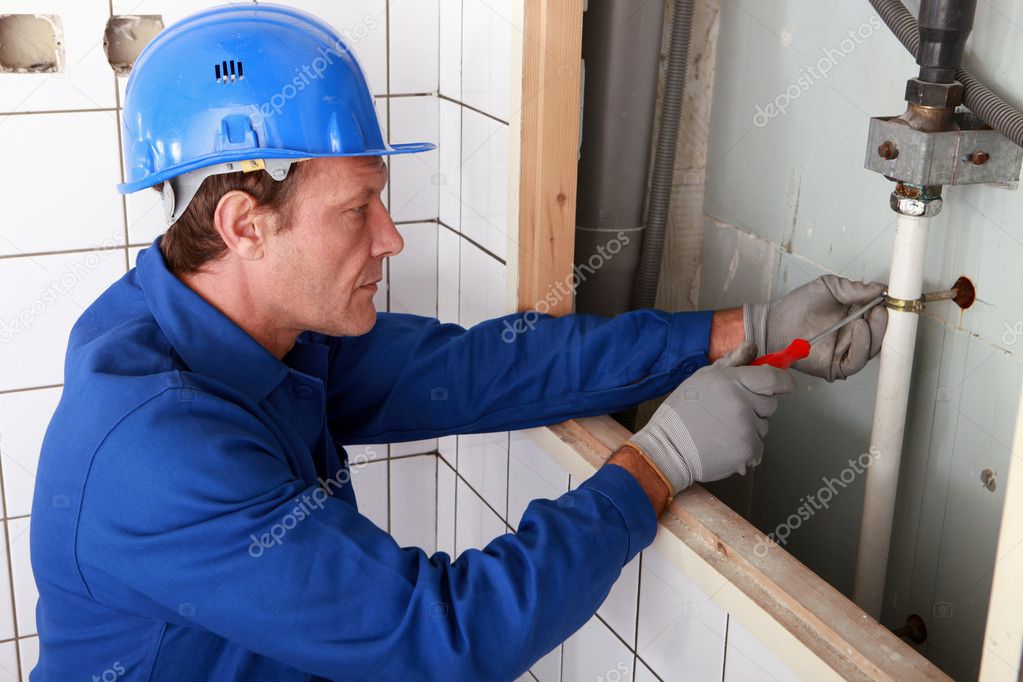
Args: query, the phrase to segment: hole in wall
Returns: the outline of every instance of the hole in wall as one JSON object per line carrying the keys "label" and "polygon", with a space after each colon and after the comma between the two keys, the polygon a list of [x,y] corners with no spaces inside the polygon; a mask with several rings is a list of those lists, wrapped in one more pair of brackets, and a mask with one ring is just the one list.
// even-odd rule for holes
{"label": "hole in wall", "polygon": [[974,285],[970,279],[965,276],[960,276],[953,285],[956,294],[953,300],[960,308],[966,309],[972,306],[976,299],[976,291]]}
{"label": "hole in wall", "polygon": [[104,35],[103,47],[110,65],[117,75],[128,75],[133,64],[143,49],[165,27],[160,15],[119,15],[110,17],[107,23]]}
{"label": "hole in wall", "polygon": [[63,27],[61,19],[55,15],[33,14],[0,14],[0,73],[54,73],[62,71],[64,62]]}

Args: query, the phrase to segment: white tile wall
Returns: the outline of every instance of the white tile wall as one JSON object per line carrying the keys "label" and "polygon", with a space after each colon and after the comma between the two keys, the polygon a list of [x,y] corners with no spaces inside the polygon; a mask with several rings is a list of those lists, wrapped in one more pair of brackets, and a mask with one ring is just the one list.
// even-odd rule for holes
{"label": "white tile wall", "polygon": [[462,478],[495,510],[504,518],[506,512],[508,485],[508,432],[493,433],[458,436],[458,446],[457,469]]}
{"label": "white tile wall", "polygon": [[724,682],[774,682],[799,682],[800,678],[773,652],[763,644],[751,633],[733,618],[729,618],[728,627],[728,636]]}
{"label": "white tile wall", "polygon": [[439,220],[458,232],[461,228],[461,180],[462,164],[461,155],[463,107],[459,104],[445,99],[439,99],[438,173],[437,182],[439,193]]}
{"label": "white tile wall", "polygon": [[456,515],[456,472],[443,459],[437,458],[437,529],[436,533],[437,541],[437,551],[446,552],[452,559],[456,557],[455,547]]}
{"label": "white tile wall", "polygon": [[464,239],[460,243],[459,277],[463,284],[459,296],[459,323],[466,327],[470,327],[480,322],[507,313],[506,284],[505,279],[507,272],[506,265]]}
{"label": "white tile wall", "polygon": [[[71,3],[54,0],[5,0],[2,9],[3,14],[46,14],[59,16],[63,27],[63,39],[65,54],[64,71],[57,74],[0,74],[0,114],[79,109],[112,109],[115,105],[115,94],[113,88],[113,75],[102,49],[104,27],[109,16],[108,0],[81,0]],[[11,119],[0,119],[9,124]]]}
{"label": "white tile wall", "polygon": [[[391,183],[390,208],[393,219],[397,221],[410,221],[433,220],[438,217],[438,150],[414,154],[392,156],[390,160]],[[437,143],[439,134],[439,110],[437,96],[394,97],[390,99],[391,142],[430,142]]]}
{"label": "white tile wall", "polygon": [[[514,37],[521,39],[522,17],[512,13],[520,6],[517,2],[498,3],[487,0],[463,0],[463,17],[462,36],[463,44],[462,79],[463,101],[467,104],[505,121],[510,119],[510,96],[512,41]],[[473,55],[469,60],[465,55]]]}
{"label": "white tile wall", "polygon": [[561,678],[563,655],[562,657],[563,645],[560,645],[547,654],[534,664],[530,671],[533,677],[540,682],[558,682]]}
{"label": "white tile wall", "polygon": [[441,225],[438,235],[438,319],[443,322],[459,323],[460,248],[461,240],[459,236]]}
{"label": "white tile wall", "polygon": [[637,653],[667,682],[674,680],[703,680],[720,679],[725,644],[726,614],[721,608],[654,549],[647,549],[643,553],[639,611]]}
{"label": "white tile wall", "polygon": [[28,680],[30,672],[37,662],[39,654],[39,639],[35,636],[17,639],[21,662],[21,680]]}
{"label": "white tile wall", "polygon": [[515,431],[510,433],[510,452],[508,482],[508,522],[513,528],[517,528],[523,514],[530,501],[537,499],[555,499],[568,490],[568,473],[522,431]]}
{"label": "white tile wall", "polygon": [[[10,586],[10,566],[7,560],[6,551],[0,560],[0,579],[3,583],[0,587],[0,639],[13,639],[16,635],[14,617],[14,609],[13,596]],[[9,528],[5,525],[0,531],[0,539],[5,541],[5,548]],[[26,588],[26,592],[30,593],[34,592],[34,585],[30,588]]]}
{"label": "white tile wall", "polygon": [[410,313],[432,317],[437,316],[438,268],[438,224],[434,222],[402,225],[398,228],[405,243],[404,250],[398,255],[390,259],[392,267],[389,285],[390,297],[389,305],[392,312]]}
{"label": "white tile wall", "polygon": [[14,600],[17,631],[20,636],[36,634],[35,607],[38,596],[31,568],[29,546],[30,519],[26,517],[7,520],[7,544],[10,549],[11,572],[14,586]]}
{"label": "white tile wall", "polygon": [[0,681],[5,682],[17,682],[20,678],[17,657],[17,645],[13,640],[8,642],[0,643]]}
{"label": "white tile wall", "polygon": [[458,554],[468,549],[481,549],[496,537],[504,533],[506,529],[504,521],[460,477],[457,482],[455,533],[455,549]]}
{"label": "white tile wall", "polygon": [[359,511],[371,520],[381,529],[387,530],[389,526],[388,475],[388,460],[383,460],[369,462],[361,466],[352,466],[351,471],[351,479],[356,495]]}
{"label": "white tile wall", "polygon": [[391,534],[401,546],[416,546],[431,554],[436,551],[437,539],[437,459],[434,454],[394,459],[390,463],[390,486]]}
{"label": "white tile wall", "polygon": [[565,642],[563,654],[562,679],[568,681],[599,680],[627,680],[632,678],[635,654],[613,634],[601,620],[594,616],[582,628]]}
{"label": "white tile wall", "polygon": [[628,646],[635,648],[637,612],[638,605],[641,556],[637,556],[625,566],[604,602],[598,610],[598,614],[604,621]]}
{"label": "white tile wall", "polygon": [[4,259],[0,263],[0,288],[5,294],[0,300],[0,377],[0,391],[62,383],[64,355],[70,330],[77,318],[96,297],[125,272],[125,253],[123,249],[113,249],[64,254],[42,255]]}
{"label": "white tile wall", "polygon": [[[437,93],[439,82],[440,43],[440,0],[390,0],[390,80],[389,91],[393,94],[424,93]],[[445,4],[450,4],[450,0],[446,0]]]}
{"label": "white tile wall", "polygon": [[461,232],[500,258],[505,260],[508,249],[508,172],[509,126],[470,109],[464,109],[462,124],[461,173]]}
{"label": "white tile wall", "polygon": [[[118,146],[117,117],[111,110],[12,116],[0,120],[0,146],[6,159],[18,159],[17,163],[0,163],[0,205],[5,206],[0,255],[30,254],[51,250],[55,244],[64,249],[117,246],[124,244],[124,220],[120,197],[111,188],[122,179],[116,152]],[[83,159],[83,164],[76,163],[73,159]],[[83,214],[88,214],[89,220],[82,220]]]}
{"label": "white tile wall", "polygon": [[0,466],[2,466],[4,502],[7,516],[22,516],[31,513],[31,503],[40,448],[44,433],[62,392],[60,387],[0,394]]}
{"label": "white tile wall", "polygon": [[462,61],[462,0],[441,0],[440,4],[439,49],[439,94],[461,101],[462,90],[461,85]]}

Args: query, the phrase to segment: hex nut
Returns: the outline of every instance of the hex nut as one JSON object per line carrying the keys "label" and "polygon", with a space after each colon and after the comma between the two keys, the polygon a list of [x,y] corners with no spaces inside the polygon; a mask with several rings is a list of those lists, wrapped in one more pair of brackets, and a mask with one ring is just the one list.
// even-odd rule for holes
{"label": "hex nut", "polygon": [[894,212],[904,215],[918,217],[932,217],[938,215],[942,208],[942,199],[938,198],[923,199],[906,197],[893,192],[890,198],[890,206]]}
{"label": "hex nut", "polygon": [[916,77],[907,81],[905,96],[907,102],[924,106],[952,108],[963,103],[963,85],[957,81],[946,84],[923,82]]}

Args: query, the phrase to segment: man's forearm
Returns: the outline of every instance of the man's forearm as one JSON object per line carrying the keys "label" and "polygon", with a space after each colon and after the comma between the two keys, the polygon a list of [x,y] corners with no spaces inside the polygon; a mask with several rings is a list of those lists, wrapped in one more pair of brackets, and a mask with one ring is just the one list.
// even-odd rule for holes
{"label": "man's forearm", "polygon": [[647,460],[641,453],[629,444],[623,444],[607,461],[607,465],[616,465],[625,469],[634,476],[643,488],[649,498],[656,516],[660,516],[670,501],[670,489],[652,463]]}
{"label": "man's forearm", "polygon": [[743,314],[743,308],[735,308],[715,311],[712,318],[708,352],[708,361],[713,362],[735,349],[745,338]]}
{"label": "man's forearm", "polygon": [[[627,470],[635,477],[649,497],[652,506],[657,516],[661,514],[670,502],[670,489],[663,477],[652,463],[630,444],[623,444],[606,462],[619,466]],[[708,351],[708,360],[713,362],[735,349],[745,338],[742,308],[714,311],[711,323]]]}

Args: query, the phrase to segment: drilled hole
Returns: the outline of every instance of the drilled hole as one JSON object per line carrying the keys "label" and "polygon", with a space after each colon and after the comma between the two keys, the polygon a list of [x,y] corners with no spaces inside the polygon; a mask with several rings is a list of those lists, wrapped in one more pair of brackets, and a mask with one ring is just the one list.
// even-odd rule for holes
{"label": "drilled hole", "polygon": [[129,73],[133,64],[143,49],[165,27],[160,15],[120,15],[111,17],[108,21],[104,35],[104,49],[109,63],[116,74],[125,75]]}
{"label": "drilled hole", "polygon": [[60,18],[54,15],[30,14],[0,14],[0,73],[53,73],[61,71],[64,63],[63,28]]}

